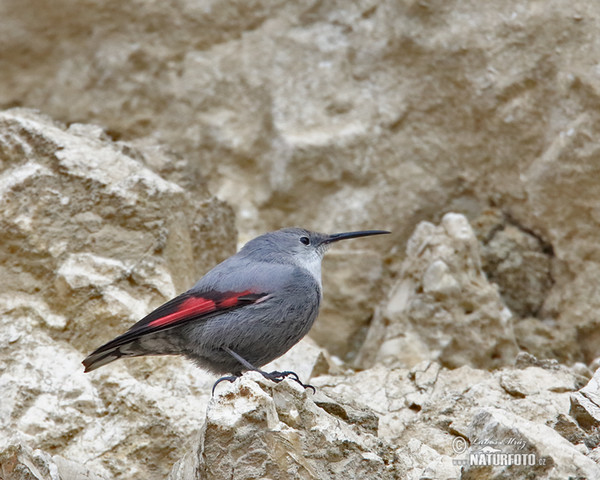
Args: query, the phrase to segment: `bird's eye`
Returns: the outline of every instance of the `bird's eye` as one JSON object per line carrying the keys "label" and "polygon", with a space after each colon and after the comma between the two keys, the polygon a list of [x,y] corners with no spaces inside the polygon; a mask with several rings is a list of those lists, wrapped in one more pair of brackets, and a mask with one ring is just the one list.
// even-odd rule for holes
{"label": "bird's eye", "polygon": [[301,243],[303,243],[305,245],[309,245],[310,243],[310,239],[308,237],[304,236],[300,238]]}

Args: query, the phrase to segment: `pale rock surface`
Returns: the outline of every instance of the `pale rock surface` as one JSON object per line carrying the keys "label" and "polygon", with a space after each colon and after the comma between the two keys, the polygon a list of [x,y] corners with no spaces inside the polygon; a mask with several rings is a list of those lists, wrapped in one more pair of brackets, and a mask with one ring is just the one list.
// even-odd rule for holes
{"label": "pale rock surface", "polygon": [[[327,231],[374,226],[394,230],[395,235],[374,249],[400,249],[419,220],[437,221],[446,211],[460,211],[473,219],[493,205],[512,219],[512,223],[552,247],[553,286],[547,299],[536,286],[529,300],[518,302],[524,310],[537,311],[539,322],[525,321],[523,334],[538,337],[533,347],[570,361],[589,361],[600,354],[593,292],[588,291],[599,271],[597,241],[598,193],[594,179],[598,167],[594,159],[598,122],[595,96],[600,87],[593,60],[600,57],[600,42],[595,34],[600,23],[600,5],[584,0],[477,2],[434,2],[371,0],[356,2],[292,2],[186,1],[144,4],[91,0],[84,7],[61,1],[58,14],[34,15],[45,2],[5,0],[0,6],[0,106],[31,105],[67,122],[83,121],[104,124],[113,137],[160,145],[178,154],[178,162],[147,161],[190,191],[203,187],[199,175],[208,176],[215,192],[235,206],[244,238],[284,225],[297,224]],[[546,269],[545,259],[528,254],[527,262],[537,273],[517,274],[518,280],[530,280]],[[500,263],[502,279],[515,278],[512,257]],[[572,344],[583,343],[583,352]]]}
{"label": "pale rock surface", "polygon": [[492,368],[512,363],[517,351],[510,310],[504,304],[496,286],[490,283],[482,270],[478,241],[466,218],[461,214],[447,213],[437,227],[429,222],[421,222],[407,243],[406,254],[399,277],[381,311],[372,324],[357,360],[359,367],[381,362],[389,366],[399,365],[411,367],[423,361],[437,361],[451,368],[467,365],[483,368]]}
{"label": "pale rock surface", "polygon": [[316,344],[316,342],[309,337],[305,337],[296,345],[281,357],[262,367],[263,371],[294,371],[304,383],[308,382],[311,378],[321,375],[333,373],[339,373],[341,369],[332,358],[328,352]]}
{"label": "pale rock surface", "polygon": [[[223,389],[209,403],[197,450],[175,465],[169,477],[170,480],[189,480],[197,478],[219,478],[242,479],[250,478],[313,479],[397,478],[395,455],[392,447],[379,439],[359,422],[348,419],[346,408],[320,395],[314,396],[290,380],[277,384],[264,380],[258,373],[250,373]],[[319,407],[319,399],[325,404],[326,408]]]}
{"label": "pale rock surface", "polygon": [[178,185],[166,181],[144,166],[138,159],[144,154],[126,145],[111,142],[98,127],[81,125],[63,126],[29,110],[10,110],[0,114],[0,208],[3,248],[0,254],[0,284],[2,292],[17,291],[24,295],[43,297],[51,312],[60,312],[64,320],[50,314],[48,321],[55,323],[54,336],[66,339],[78,348],[89,349],[112,336],[109,331],[137,320],[152,307],[191,286],[202,273],[234,251],[235,231],[230,209],[207,192],[191,196]]}
{"label": "pale rock surface", "polygon": [[454,463],[452,457],[445,455],[440,455],[437,451],[416,439],[411,439],[408,444],[397,451],[398,470],[402,472],[402,478],[409,480],[436,479],[452,479],[460,477],[460,467]]}
{"label": "pale rock surface", "polygon": [[[372,250],[401,261],[404,243],[420,220],[436,222],[448,211],[462,212],[474,221],[492,206],[520,232],[507,229],[491,240],[487,273],[498,285],[514,315],[527,317],[516,323],[519,345],[536,355],[557,357],[565,362],[590,361],[600,355],[598,306],[593,286],[600,273],[598,238],[599,199],[596,142],[600,125],[596,103],[600,80],[594,66],[600,58],[600,3],[583,0],[510,0],[499,2],[455,1],[434,2],[378,0],[353,2],[201,0],[145,3],[91,0],[85,3],[59,2],[56,12],[36,15],[46,7],[42,0],[4,0],[0,5],[0,107],[23,106],[38,108],[63,121],[100,123],[115,137],[175,153],[176,160],[165,162],[161,153],[146,156],[147,165],[192,192],[204,190],[206,176],[214,192],[235,206],[244,241],[264,231],[294,224],[325,231],[388,227],[395,236],[377,241]],[[367,319],[359,298],[346,309],[356,313],[349,329],[349,343],[354,346]],[[328,311],[339,312],[337,300],[352,301],[338,282],[330,282],[331,300],[323,299]],[[324,316],[314,335],[323,347],[329,330]],[[353,356],[336,337],[331,343],[332,351],[349,359]],[[531,289],[531,295],[519,295],[518,284]],[[400,261],[388,265],[394,273]],[[517,252],[505,252],[511,244]]]}
{"label": "pale rock surface", "polygon": [[565,264],[556,257],[551,244],[526,226],[520,225],[510,215],[496,208],[489,208],[471,222],[481,244],[482,267],[489,280],[497,284],[502,298],[513,314],[513,326],[517,343],[520,349],[540,358],[557,358],[563,361],[585,360],[581,346],[589,343],[585,338],[579,338],[577,331],[569,327],[569,322],[558,324],[555,318],[559,309],[557,293],[561,291],[556,281],[564,275]]}
{"label": "pale rock surface", "polygon": [[597,479],[600,475],[600,468],[593,459],[592,451],[600,442],[600,438],[583,430],[570,414],[570,397],[588,381],[577,368],[571,369],[555,363],[541,362],[530,356],[520,356],[517,366],[507,366],[493,373],[465,366],[451,371],[435,363],[423,363],[410,370],[398,368],[387,369],[380,365],[353,375],[341,376],[322,376],[312,381],[320,391],[340,402],[349,402],[369,408],[379,416],[378,433],[380,438],[400,448],[400,452],[421,451],[421,455],[411,457],[411,463],[401,462],[400,471],[407,474],[413,472],[415,478],[458,478],[458,474],[441,477],[438,473],[426,477],[426,472],[435,467],[446,473],[460,467],[468,466],[468,446],[474,453],[487,445],[503,445],[503,453],[520,453],[526,447],[525,453],[534,453],[537,459],[545,458],[544,464],[537,463],[529,470],[509,469],[505,470],[471,465],[462,474],[469,474],[469,478],[480,478],[489,473],[491,478],[504,478],[504,474],[515,472],[519,479],[519,474],[535,473],[536,478],[565,478],[571,475]]}
{"label": "pale rock surface", "polygon": [[0,479],[5,480],[104,480],[109,477],[100,476],[91,471],[81,463],[69,460],[59,455],[52,456],[39,449],[33,450],[15,438],[4,437],[0,439]]}
{"label": "pale rock surface", "polygon": [[[597,180],[600,174],[596,129],[599,124],[597,110],[585,108],[579,111],[570,111],[561,129],[548,143],[542,154],[524,169],[522,176],[529,202],[519,207],[521,222],[541,233],[552,246],[555,255],[560,261],[559,267],[553,270],[556,283],[544,304],[543,317],[549,321],[556,339],[549,343],[558,359],[564,362],[581,361],[588,363],[598,356],[600,341],[600,321],[597,314],[600,304],[600,297],[597,293],[598,268],[600,256],[597,225],[600,214],[599,187]],[[582,87],[582,105],[587,105],[588,92],[595,97],[598,86],[587,69],[575,68],[574,77],[567,79],[576,88]]]}
{"label": "pale rock surface", "polygon": [[[394,235],[337,246],[324,273],[325,303],[314,333],[320,345],[365,370],[357,374],[321,360],[327,356],[312,350],[304,375],[322,373],[322,388],[346,415],[361,402],[379,417],[379,440],[396,442],[400,477],[456,478],[452,439],[467,438],[477,411],[491,413],[480,423],[521,427],[532,447],[539,450],[541,425],[553,429],[590,459],[600,461],[594,412],[570,403],[588,375],[585,365],[600,357],[599,299],[600,257],[599,121],[600,3],[586,0],[428,1],[363,0],[355,2],[201,0],[164,2],[91,0],[84,3],[4,0],[0,4],[0,108],[35,107],[70,126],[20,110],[0,114],[0,270],[1,304],[0,353],[0,437],[14,431],[24,447],[38,438],[64,477],[59,455],[105,478],[164,478],[174,460],[180,458],[200,428],[212,379],[177,359],[132,360],[85,378],[76,364],[89,349],[118,333],[235,249],[233,218],[227,207],[208,194],[207,185],[235,208],[243,241],[261,232],[293,224],[324,231],[387,227]],[[503,344],[501,356],[490,360],[491,332],[471,337],[482,350],[483,361],[468,344],[463,356],[439,344],[468,343],[459,325],[446,331],[394,331],[385,322],[391,305],[432,298],[410,312],[436,329],[449,325],[430,322],[430,313],[461,305],[452,312],[463,320],[465,299],[456,288],[475,295],[474,313],[488,312],[501,342],[508,338],[496,322],[498,294],[509,310],[517,346],[543,359],[557,359],[561,364],[519,356],[516,368],[509,364],[514,341]],[[481,243],[481,276],[461,242],[456,261],[450,253],[414,265],[423,293],[402,282],[406,241],[422,220],[435,229],[446,212],[462,212],[472,223]],[[547,452],[558,464],[539,475],[588,475],[580,456],[573,465],[561,452]],[[380,300],[364,346],[355,359],[373,304]],[[472,478],[488,474],[506,478],[511,472],[472,470]],[[497,417],[489,408],[499,407],[515,416]],[[598,390],[592,381],[583,396],[590,399]],[[552,446],[573,452],[549,433]],[[370,283],[382,270],[384,287]],[[381,354],[390,367],[374,361]],[[473,278],[478,288],[460,282]]]}
{"label": "pale rock surface", "polygon": [[[572,369],[525,354],[520,356],[517,366],[504,367],[493,373],[468,367],[449,370],[436,363],[424,363],[411,370],[378,366],[355,374],[319,376],[311,381],[319,388],[315,395],[288,380],[275,385],[252,372],[233,384],[226,384],[209,403],[206,420],[195,448],[174,465],[169,480],[190,480],[200,478],[409,478],[506,478],[510,475],[516,478],[532,476],[542,479],[568,478],[599,478],[600,468],[593,458],[600,439],[579,427],[570,414],[570,398],[587,380],[578,368]],[[472,463],[486,453],[524,455],[531,465],[513,466]]]}
{"label": "pale rock surface", "polygon": [[[543,424],[531,422],[519,416],[498,408],[486,407],[475,413],[468,434],[472,444],[467,456],[476,455],[475,465],[467,464],[461,474],[462,479],[479,479],[483,477],[493,480],[508,478],[584,478],[589,479],[600,478],[600,468],[592,459],[588,458],[579,450],[551,428]],[[492,460],[482,468],[479,457],[489,452],[492,456],[504,453],[510,453],[521,456],[521,464],[507,465],[494,465]],[[483,442],[478,445],[476,441]]]}
{"label": "pale rock surface", "polygon": [[[34,451],[26,446],[21,444],[17,441],[10,442],[12,440],[5,437],[0,439],[0,477],[3,480],[59,480],[58,468],[49,455],[39,450]],[[95,480],[99,477],[92,477],[90,478]]]}
{"label": "pale rock surface", "polygon": [[577,421],[581,427],[588,431],[598,430],[600,426],[600,369],[597,369],[592,377],[587,384],[577,392],[571,395],[571,414]]}
{"label": "pale rock surface", "polygon": [[[385,271],[381,254],[376,251],[378,240],[374,237],[370,239],[347,240],[355,243],[351,251],[338,250],[337,245],[328,252],[323,261],[323,302],[319,317],[310,332],[310,337],[333,354],[346,361],[352,361],[363,342],[373,314],[373,307],[383,295],[381,279]],[[367,247],[373,247],[370,251]]]}
{"label": "pale rock surface", "polygon": [[68,462],[77,462],[104,478],[163,478],[179,455],[181,440],[199,429],[214,378],[178,358],[123,361],[91,374],[83,374],[81,360],[93,348],[121,333],[153,308],[193,282],[197,276],[233,251],[236,242],[231,210],[205,191],[192,197],[178,185],[164,180],[138,160],[144,152],[110,141],[97,126],[72,125],[68,128],[32,111],[15,109],[0,113],[0,235],[3,247],[0,252],[0,439],[13,432],[20,444],[65,457],[64,463],[57,462],[58,471],[69,469]]}
{"label": "pale rock surface", "polygon": [[[493,224],[483,228],[479,219],[475,219],[473,226],[482,244],[481,251],[482,267],[490,281],[498,285],[504,302],[516,316],[522,318],[530,316],[534,317],[538,315],[553,284],[553,253],[551,245],[542,241],[540,237],[528,232],[504,219],[496,218]],[[499,212],[487,211],[481,216],[498,214]]]}

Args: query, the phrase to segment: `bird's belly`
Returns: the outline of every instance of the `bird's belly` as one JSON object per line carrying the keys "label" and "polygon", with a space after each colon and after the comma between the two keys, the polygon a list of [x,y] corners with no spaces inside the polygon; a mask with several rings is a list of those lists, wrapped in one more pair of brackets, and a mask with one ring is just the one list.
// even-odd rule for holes
{"label": "bird's belly", "polygon": [[207,319],[201,323],[184,326],[182,333],[186,341],[185,355],[192,359],[202,367],[217,373],[238,373],[247,369],[222,348],[228,347],[255,367],[259,368],[282,355],[307,334],[318,314],[318,304],[314,307],[298,307],[292,310],[276,309],[264,307],[259,304],[250,309],[246,308],[237,310],[212,318]]}

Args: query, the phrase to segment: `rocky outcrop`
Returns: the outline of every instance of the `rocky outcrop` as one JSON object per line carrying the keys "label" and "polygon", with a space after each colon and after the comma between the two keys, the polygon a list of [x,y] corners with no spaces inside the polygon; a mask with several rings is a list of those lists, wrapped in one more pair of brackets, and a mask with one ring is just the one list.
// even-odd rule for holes
{"label": "rocky outcrop", "polygon": [[168,480],[190,480],[200,478],[280,478],[285,479],[418,478],[503,478],[507,476],[545,478],[597,478],[600,469],[593,459],[598,438],[569,415],[569,397],[587,382],[581,367],[570,369],[551,362],[540,362],[524,353],[515,365],[492,373],[467,367],[449,370],[436,363],[422,364],[413,369],[387,369],[380,366],[355,374],[318,377],[312,381],[320,387],[316,395],[288,380],[276,385],[254,373],[244,376],[242,380],[221,389],[208,406],[206,419],[196,446],[173,467]]}
{"label": "rocky outcrop", "polygon": [[[177,161],[165,162],[147,153],[147,164],[189,191],[203,190],[206,177],[214,193],[234,206],[243,242],[264,231],[295,224],[326,231],[368,227],[392,229],[395,237],[381,240],[367,252],[348,254],[369,281],[382,265],[395,271],[402,265],[404,244],[420,221],[438,222],[449,210],[465,214],[474,225],[491,212],[496,221],[483,242],[488,247],[483,264],[489,279],[498,283],[514,316],[518,345],[536,355],[589,363],[600,354],[594,283],[599,274],[596,138],[600,124],[596,105],[599,80],[591,66],[600,53],[596,32],[600,19],[600,8],[596,2],[557,0],[524,4],[519,0],[483,5],[478,1],[431,3],[370,0],[359,3],[233,1],[138,5],[109,0],[84,7],[62,2],[58,14],[34,15],[44,10],[45,2],[6,0],[0,8],[0,107],[20,105],[37,108],[64,122],[100,123],[112,137],[171,150]],[[345,304],[352,318],[347,329],[331,328],[319,324],[313,333],[321,346],[350,361],[367,332],[370,314],[365,297],[377,304],[385,295],[378,286],[351,297],[341,285],[349,276],[333,258],[323,280],[329,291],[323,305],[333,319]],[[381,252],[394,250],[393,261],[381,264]],[[354,251],[358,246],[338,246],[338,252]],[[517,285],[525,287],[529,294],[520,296]],[[518,250],[508,257],[504,247]]]}
{"label": "rocky outcrop", "polygon": [[[0,2],[0,305],[0,475],[10,478],[167,478],[191,478],[214,467],[233,476],[268,474],[341,478],[353,469],[366,476],[414,478],[598,477],[598,379],[591,375],[599,366],[600,190],[598,78],[600,3],[580,0],[478,2],[474,1],[248,2],[235,0],[187,2],[58,2],[51,11],[41,0]],[[238,226],[240,243],[264,231],[293,224],[328,232],[378,227],[394,233],[374,241],[335,246],[325,259],[323,311],[310,336],[276,364],[278,369],[293,369],[319,387],[315,398],[284,382],[276,387],[253,377],[219,389],[217,398],[208,400],[213,378],[177,358],[132,360],[83,376],[79,362],[84,355],[193,282],[203,272],[234,251]],[[474,465],[467,455],[519,454],[534,455],[536,466]],[[224,442],[227,434],[258,454],[248,456]],[[292,421],[285,411],[288,407],[304,413]],[[264,425],[288,436],[266,434]]]}
{"label": "rocky outcrop", "polygon": [[[498,287],[485,276],[483,264],[514,265],[510,258],[526,257],[528,249],[507,249],[508,238],[528,238],[508,227],[481,242],[463,214],[448,213],[438,225],[422,222],[408,242],[404,260],[360,347],[346,345],[356,371],[308,338],[266,369],[294,370],[317,387],[316,395],[290,380],[275,384],[251,373],[236,382],[220,384],[214,397],[209,396],[214,378],[178,358],[123,361],[87,376],[79,363],[86,352],[123,329],[234,249],[231,211],[205,191],[202,197],[158,176],[146,166],[146,148],[110,141],[98,127],[79,125],[67,127],[29,110],[14,109],[0,114],[1,149],[4,169],[0,177],[3,257],[0,375],[1,402],[0,471],[5,479],[146,478],[194,479],[203,478],[477,478],[484,473],[491,478],[534,475],[538,478],[578,477],[593,478],[598,475],[598,381],[583,363],[569,367],[517,351],[515,320]],[[383,261],[373,252],[358,252],[346,266],[335,255],[332,264],[364,309],[331,344],[349,342],[361,328],[357,322],[378,289],[377,279],[384,274]],[[335,316],[324,309],[322,332],[343,330],[343,300]],[[475,224],[480,237],[494,222],[481,221]],[[155,150],[150,163],[167,165]],[[517,242],[535,251],[538,243]],[[360,268],[361,256],[374,259]]]}
{"label": "rocky outcrop", "polygon": [[372,323],[356,364],[362,367],[378,362],[390,366],[396,365],[413,366],[425,360],[435,360],[452,368],[466,365],[489,369],[514,362],[517,349],[512,322],[512,314],[503,302],[496,286],[488,281],[482,269],[478,241],[466,218],[461,215],[450,213],[445,215],[438,227],[426,221],[420,224],[408,242],[400,278],[393,287],[389,298]]}
{"label": "rocky outcrop", "polygon": [[[231,210],[206,192],[192,196],[175,183],[167,182],[142,164],[143,151],[110,141],[98,127],[79,125],[63,126],[31,111],[12,110],[0,113],[0,239],[0,287],[0,438],[15,433],[2,465],[27,462],[30,455],[18,445],[25,445],[78,462],[104,478],[166,476],[171,464],[180,456],[174,445],[200,428],[213,379],[181,360],[121,363],[108,371],[84,375],[81,364],[84,354],[121,332],[151,309],[169,298],[234,249],[235,232]],[[172,385],[167,395],[158,393],[166,384]],[[53,460],[61,473],[65,463]],[[38,471],[53,471],[52,463]]]}
{"label": "rocky outcrop", "polygon": [[394,478],[396,466],[393,449],[376,437],[377,416],[365,409],[355,409],[338,403],[320,394],[313,398],[309,392],[298,385],[287,381],[276,384],[262,379],[261,374],[253,373],[245,376],[239,381],[222,389],[209,404],[206,419],[201,432],[198,449],[176,464],[170,476],[171,480],[198,478],[326,478],[339,479],[362,478]]}

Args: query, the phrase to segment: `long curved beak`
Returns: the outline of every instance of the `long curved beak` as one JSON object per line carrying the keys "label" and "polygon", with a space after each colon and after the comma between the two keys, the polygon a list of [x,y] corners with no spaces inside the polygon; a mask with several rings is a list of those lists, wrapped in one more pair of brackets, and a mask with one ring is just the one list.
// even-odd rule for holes
{"label": "long curved beak", "polygon": [[380,230],[368,230],[366,231],[359,231],[342,233],[338,233],[329,235],[326,239],[321,242],[323,244],[328,244],[342,240],[368,236],[385,234],[389,234],[392,232]]}

